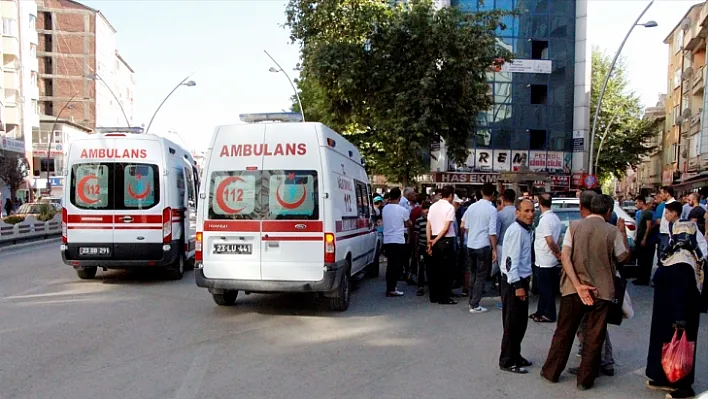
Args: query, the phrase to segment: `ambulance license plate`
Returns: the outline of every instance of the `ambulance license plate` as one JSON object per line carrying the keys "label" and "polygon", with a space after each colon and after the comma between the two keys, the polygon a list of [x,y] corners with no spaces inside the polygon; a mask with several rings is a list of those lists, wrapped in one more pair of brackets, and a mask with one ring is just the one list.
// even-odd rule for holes
{"label": "ambulance license plate", "polygon": [[252,244],[214,244],[214,254],[241,254],[248,255],[252,254]]}
{"label": "ambulance license plate", "polygon": [[108,247],[80,247],[79,250],[79,255],[82,256],[109,256],[110,254],[110,248]]}

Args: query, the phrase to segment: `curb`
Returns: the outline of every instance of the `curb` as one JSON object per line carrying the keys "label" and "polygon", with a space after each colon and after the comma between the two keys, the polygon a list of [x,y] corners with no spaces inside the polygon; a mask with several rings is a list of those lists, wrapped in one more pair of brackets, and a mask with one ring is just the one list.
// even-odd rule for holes
{"label": "curb", "polygon": [[28,239],[24,240],[20,243],[12,244],[12,241],[0,242],[0,253],[7,252],[14,250],[42,244],[51,243],[56,242],[61,240],[61,235],[51,235],[46,238]]}

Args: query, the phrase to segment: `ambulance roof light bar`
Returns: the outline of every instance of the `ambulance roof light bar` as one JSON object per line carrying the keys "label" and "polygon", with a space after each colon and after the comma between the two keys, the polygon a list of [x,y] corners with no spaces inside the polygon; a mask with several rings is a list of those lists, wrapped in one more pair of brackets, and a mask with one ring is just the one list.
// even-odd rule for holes
{"label": "ambulance roof light bar", "polygon": [[141,127],[96,127],[96,133],[100,134],[117,133],[140,134],[144,133],[144,129]]}
{"label": "ambulance roof light bar", "polygon": [[284,123],[289,122],[302,122],[302,116],[300,113],[288,112],[284,112],[280,113],[258,113],[240,114],[239,116],[241,121],[248,123],[273,122],[280,122]]}

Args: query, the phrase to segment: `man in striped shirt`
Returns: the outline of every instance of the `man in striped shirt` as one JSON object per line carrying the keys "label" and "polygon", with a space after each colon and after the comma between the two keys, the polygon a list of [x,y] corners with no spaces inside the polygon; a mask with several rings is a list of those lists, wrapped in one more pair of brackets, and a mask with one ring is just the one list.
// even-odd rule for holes
{"label": "man in striped shirt", "polygon": [[[417,283],[418,287],[417,296],[424,296],[425,276],[425,266],[428,258],[427,249],[427,235],[426,237],[427,219],[428,211],[431,205],[429,201],[424,201],[421,206],[421,216],[414,220],[412,242],[416,243],[414,255],[417,262]],[[421,255],[423,258],[421,261]]]}

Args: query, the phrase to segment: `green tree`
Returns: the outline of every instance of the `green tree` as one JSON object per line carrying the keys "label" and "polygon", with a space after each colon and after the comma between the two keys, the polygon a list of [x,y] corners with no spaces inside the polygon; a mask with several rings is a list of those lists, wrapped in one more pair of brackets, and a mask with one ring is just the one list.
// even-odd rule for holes
{"label": "green tree", "polygon": [[375,172],[383,174],[391,180],[406,184],[419,174],[429,170],[422,157],[441,138],[445,140],[450,157],[454,162],[464,162],[468,156],[468,140],[474,136],[477,115],[491,106],[486,76],[491,66],[510,59],[512,54],[498,45],[494,30],[506,28],[500,19],[508,12],[496,11],[466,14],[450,6],[437,11],[430,0],[410,0],[404,4],[383,0],[290,0],[286,12],[292,40],[301,46],[301,78],[298,82],[307,120],[321,121],[344,134],[359,147]]}
{"label": "green tree", "polygon": [[[602,180],[608,178],[611,174],[620,179],[625,175],[628,166],[635,167],[641,162],[641,157],[651,152],[654,148],[649,144],[649,140],[655,136],[660,123],[643,119],[644,109],[639,98],[635,93],[628,90],[629,83],[625,64],[620,60],[613,71],[604,95],[597,124],[594,146],[595,156],[602,142],[600,155],[596,160],[598,178]],[[591,112],[594,112],[605,77],[611,63],[611,57],[594,47],[592,56]]]}
{"label": "green tree", "polygon": [[5,156],[0,155],[0,178],[10,189],[11,195],[14,199],[17,190],[27,175],[27,172],[24,164],[18,156],[8,152],[7,151]]}

